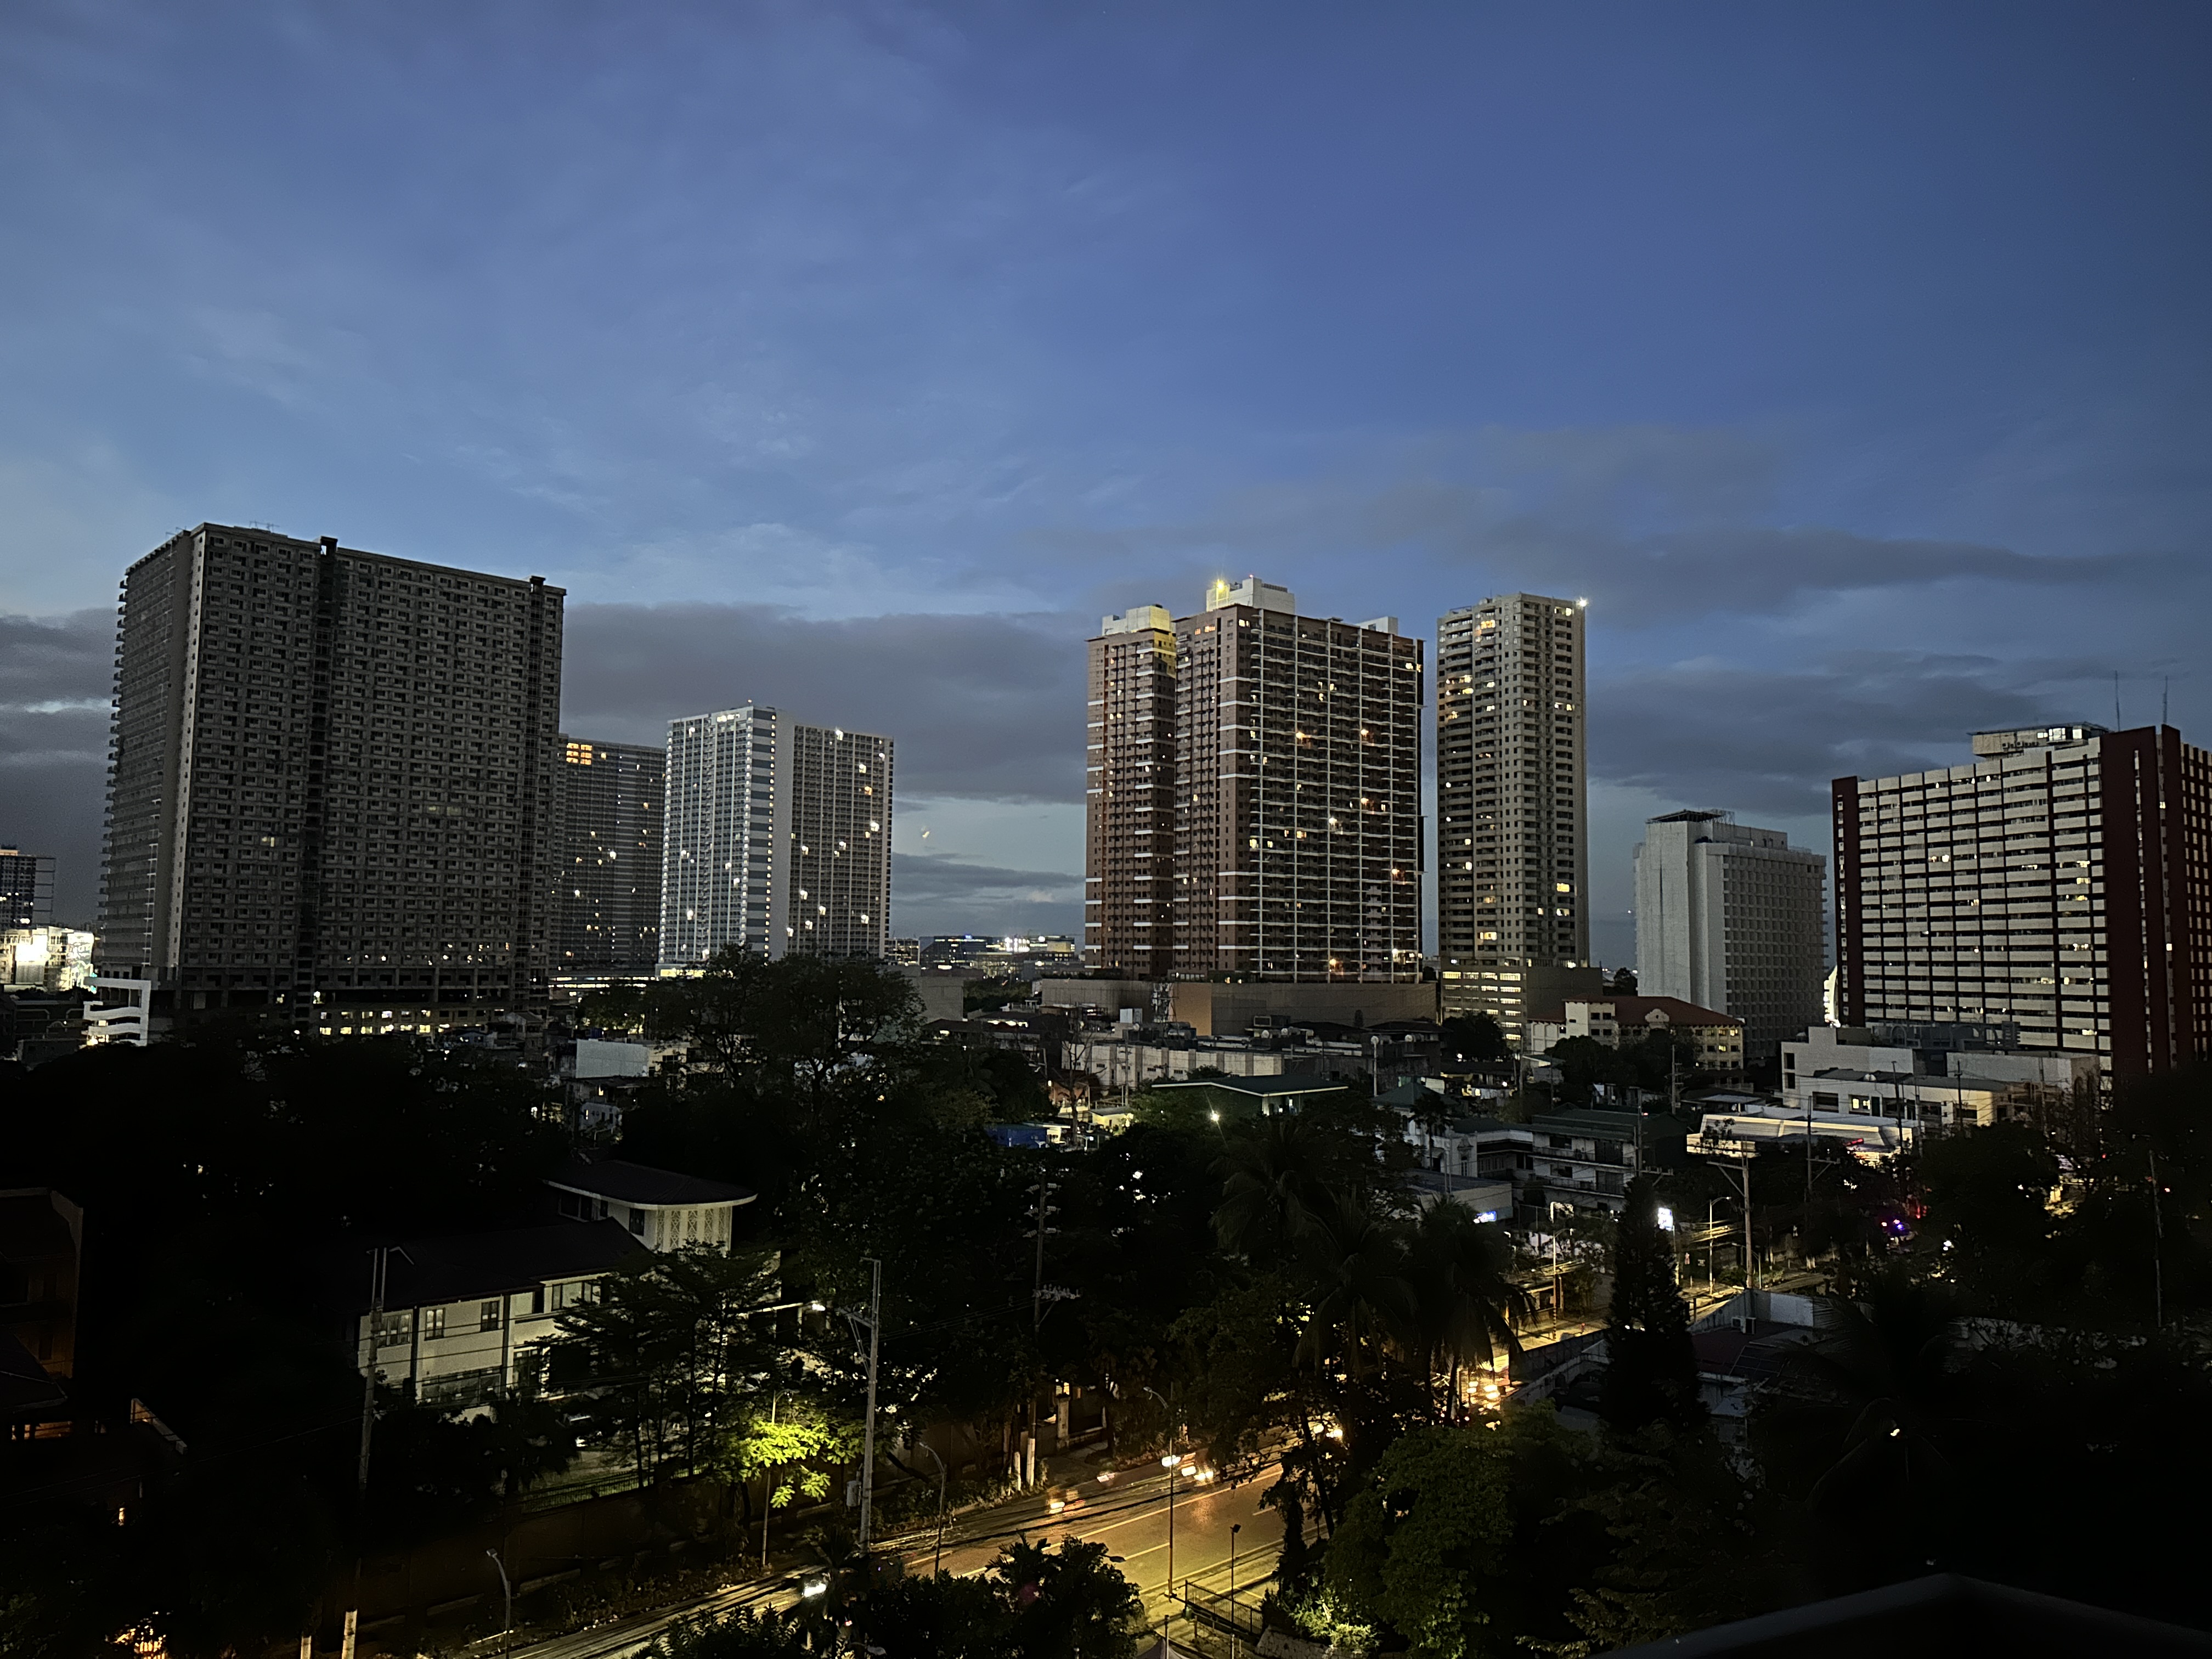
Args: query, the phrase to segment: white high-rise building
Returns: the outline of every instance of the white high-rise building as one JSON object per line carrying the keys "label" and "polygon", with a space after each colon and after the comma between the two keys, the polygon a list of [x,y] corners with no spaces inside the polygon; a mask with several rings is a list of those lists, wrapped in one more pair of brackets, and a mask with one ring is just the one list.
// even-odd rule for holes
{"label": "white high-rise building", "polygon": [[1826,857],[1790,845],[1784,832],[1735,824],[1725,811],[1686,811],[1650,819],[1635,855],[1638,993],[1648,996],[1671,996],[1742,1019],[1747,1059],[1761,1061],[1824,1019]]}
{"label": "white high-rise building", "polygon": [[1599,993],[1599,976],[1590,963],[1587,885],[1584,609],[1580,601],[1518,592],[1497,596],[1441,617],[1437,650],[1437,872],[1443,1008],[1446,1015],[1488,1012],[1516,1042],[1528,1019],[1556,1010],[1563,996]]}
{"label": "white high-rise building", "polygon": [[887,950],[894,745],[889,738],[795,722],[772,708],[748,707],[672,720],[666,750],[659,960],[664,969],[696,968],[729,945],[772,959],[792,952],[882,958]]}

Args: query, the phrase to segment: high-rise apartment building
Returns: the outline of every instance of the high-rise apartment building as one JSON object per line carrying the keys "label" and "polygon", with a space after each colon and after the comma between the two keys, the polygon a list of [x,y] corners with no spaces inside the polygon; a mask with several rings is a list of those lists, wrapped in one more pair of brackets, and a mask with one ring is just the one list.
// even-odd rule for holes
{"label": "high-rise apartment building", "polygon": [[560,775],[564,845],[557,902],[556,973],[586,977],[651,975],[658,967],[665,750],[647,746],[599,743],[564,737]]}
{"label": "high-rise apartment building", "polygon": [[1527,1019],[1565,994],[1600,989],[1589,960],[1586,807],[1585,611],[1580,601],[1516,592],[1448,613],[1440,620],[1437,659],[1438,912],[1442,1005],[1445,1014],[1490,1012],[1516,1042]]}
{"label": "high-rise apartment building", "polygon": [[1173,621],[1164,607],[1146,605],[1102,619],[1100,635],[1089,641],[1085,957],[1089,964],[1137,978],[1163,980],[1174,972],[1173,910],[1176,808],[1176,642]]}
{"label": "high-rise apartment building", "polygon": [[890,738],[800,724],[773,708],[749,706],[671,721],[665,761],[660,921],[660,961],[665,969],[696,968],[730,945],[773,959],[791,953],[881,958],[887,951],[894,747]]}
{"label": "high-rise apartment building", "polygon": [[548,988],[557,824],[555,774],[564,592],[535,578],[524,581],[296,539],[258,528],[205,524],[179,534],[129,568],[122,589],[99,959],[103,973],[151,979],[158,1004],[176,1011],[285,1005],[296,1022],[337,1030],[378,1029],[542,1006]]}
{"label": "high-rise apartment building", "polygon": [[1176,621],[1158,605],[1107,617],[1090,645],[1085,960],[1145,979],[1239,977],[1288,982],[1418,981],[1421,966],[1420,710],[1425,698],[1423,646],[1387,617],[1358,624],[1297,615],[1292,594],[1256,578],[1213,584],[1203,611]]}
{"label": "high-rise apartment building", "polygon": [[2212,827],[2212,759],[2167,726],[2118,732],[2075,725],[1976,733],[1972,763],[1881,779],[1838,778],[1833,784],[1838,1011],[1843,1025],[1954,1024],[1998,1027],[2022,1048],[2094,1055],[2107,1075],[2122,1078],[2165,1070],[2212,1053],[2212,872],[2206,862]]}
{"label": "high-rise apartment building", "polygon": [[1790,846],[1784,832],[1735,824],[1725,811],[1685,811],[1650,819],[1634,856],[1638,991],[1640,995],[1670,997],[1731,1015],[1743,1022],[1745,1058],[1756,1062],[1778,1055],[1781,1043],[1823,1022],[1823,985],[1826,975],[1826,856]]}
{"label": "high-rise apartment building", "polygon": [[1387,617],[1360,623],[1298,615],[1288,590],[1253,579],[1213,584],[1205,611],[1176,622],[1176,756],[1173,969],[1178,977],[1204,979],[1227,973],[1282,981],[1418,981],[1421,965],[1420,713],[1425,701],[1423,646]]}
{"label": "high-rise apartment building", "polygon": [[0,846],[0,930],[39,927],[50,921],[53,878],[53,861],[51,857],[27,853],[15,847]]}

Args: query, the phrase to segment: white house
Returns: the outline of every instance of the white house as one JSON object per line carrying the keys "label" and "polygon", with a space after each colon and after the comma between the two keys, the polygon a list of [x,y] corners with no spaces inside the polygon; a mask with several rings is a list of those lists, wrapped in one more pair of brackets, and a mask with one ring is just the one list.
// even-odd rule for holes
{"label": "white house", "polygon": [[544,1375],[538,1345],[555,1333],[555,1315],[593,1297],[596,1282],[608,1269],[640,1249],[639,1239],[611,1220],[583,1226],[558,1223],[487,1233],[408,1241],[385,1252],[380,1310],[373,1304],[373,1261],[364,1259],[351,1318],[357,1366],[365,1373],[373,1366],[380,1382],[407,1389],[422,1403],[467,1407],[509,1390],[534,1394]]}
{"label": "white house", "polygon": [[741,1187],[611,1159],[574,1162],[547,1182],[560,1197],[559,1211],[567,1219],[583,1222],[617,1221],[647,1248],[659,1252],[702,1245],[727,1249],[733,1236],[735,1210],[755,1200],[757,1194]]}

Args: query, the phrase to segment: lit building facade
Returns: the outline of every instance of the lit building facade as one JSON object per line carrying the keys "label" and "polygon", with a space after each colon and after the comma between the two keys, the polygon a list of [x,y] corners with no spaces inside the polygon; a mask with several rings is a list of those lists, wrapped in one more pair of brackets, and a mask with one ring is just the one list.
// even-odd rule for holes
{"label": "lit building facade", "polygon": [[564,737],[561,781],[563,842],[556,927],[556,974],[585,977],[652,975],[658,966],[665,750],[647,746],[599,743]]}
{"label": "lit building facade", "polygon": [[27,853],[14,847],[0,846],[0,930],[40,927],[50,921],[54,863],[51,857]]}
{"label": "lit building facade", "polygon": [[1437,653],[1438,942],[1441,1000],[1445,1016],[1487,1012],[1517,1043],[1528,1018],[1557,1006],[1565,994],[1600,989],[1589,957],[1586,796],[1585,611],[1579,601],[1517,592],[1494,597],[1440,618]]}
{"label": "lit building facade", "polygon": [[1142,979],[1166,979],[1174,972],[1173,908],[1176,830],[1176,640],[1172,619],[1165,608],[1149,605],[1103,618],[1100,635],[1088,642],[1086,772],[1086,860],[1084,956],[1088,965]]}
{"label": "lit building facade", "polygon": [[556,773],[563,592],[537,578],[520,580],[300,540],[258,528],[205,524],[179,534],[129,568],[123,581],[98,962],[103,977],[145,978],[163,1012],[283,1006],[300,1023],[373,1030],[542,1006],[548,990],[558,823]]}
{"label": "lit building facade", "polygon": [[1180,979],[1228,975],[1282,981],[1417,981],[1421,975],[1420,713],[1425,701],[1423,643],[1399,633],[1395,617],[1358,623],[1301,616],[1288,590],[1250,578],[1213,585],[1205,611],[1176,622],[1176,805],[1173,973]]}
{"label": "lit building facade", "polygon": [[676,971],[702,966],[726,945],[774,959],[792,952],[882,959],[889,950],[890,853],[895,754],[890,738],[798,723],[774,708],[749,706],[672,721],[665,757],[660,919],[661,966]]}
{"label": "lit building facade", "polygon": [[1753,1062],[1775,1058],[1783,1043],[1823,1023],[1826,971],[1826,856],[1790,846],[1786,833],[1737,824],[1724,811],[1686,811],[1650,819],[1634,855],[1638,992],[1644,996],[1673,998],[1726,1013],[1741,1021],[1746,1054]]}
{"label": "lit building facade", "polygon": [[1975,734],[1972,763],[1880,779],[1838,778],[1833,783],[1838,1017],[1844,1026],[1947,1023],[2008,1029],[2018,1048],[2094,1056],[2105,1074],[2118,1079],[2166,1070],[2212,1053],[2212,873],[2207,866],[2212,775],[2207,755],[2168,726],[2116,732],[2075,725]]}

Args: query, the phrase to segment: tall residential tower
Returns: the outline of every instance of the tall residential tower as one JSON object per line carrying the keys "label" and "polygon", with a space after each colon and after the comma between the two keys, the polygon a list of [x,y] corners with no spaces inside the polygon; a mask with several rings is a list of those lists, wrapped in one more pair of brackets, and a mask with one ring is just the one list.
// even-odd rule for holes
{"label": "tall residential tower", "polygon": [[1164,607],[1148,605],[1105,617],[1088,647],[1085,955],[1089,964],[1139,978],[1164,981],[1173,975],[1172,910],[1176,808],[1176,641],[1171,617]]}
{"label": "tall residential tower", "polygon": [[1746,1060],[1774,1058],[1781,1045],[1824,1021],[1826,857],[1789,846],[1786,833],[1735,824],[1725,811],[1686,811],[1650,819],[1634,858],[1638,991],[1641,995],[1672,997],[1742,1019]]}
{"label": "tall residential tower", "polygon": [[0,930],[33,927],[50,921],[54,872],[52,857],[28,853],[14,847],[0,846]]}
{"label": "tall residential tower", "polygon": [[889,738],[798,723],[774,708],[749,706],[671,721],[666,756],[662,858],[660,956],[664,968],[696,968],[729,945],[771,959],[792,953],[881,958],[887,951],[894,746]]}
{"label": "tall residential tower", "polygon": [[560,775],[564,842],[558,891],[556,972],[564,976],[650,976],[658,963],[665,751],[656,748],[563,738]]}
{"label": "tall residential tower", "polygon": [[123,581],[99,961],[104,973],[153,980],[157,1004],[174,1011],[285,1006],[299,1023],[369,1030],[542,1006],[547,994],[557,824],[556,778],[563,592],[535,577],[525,581],[302,541],[261,529],[208,524],[179,533],[131,568]]}
{"label": "tall residential tower", "polygon": [[1978,1024],[2005,1044],[2094,1056],[2110,1077],[2142,1076],[2212,1056],[2212,757],[2166,726],[2118,732],[2076,725],[1975,733],[1972,763],[1880,779],[1838,778],[1833,783],[1838,1011],[1843,1025]]}
{"label": "tall residential tower", "polygon": [[1285,981],[1419,981],[1421,969],[1420,712],[1425,700],[1422,641],[1400,635],[1395,617],[1356,623],[1297,615],[1292,593],[1254,577],[1212,585],[1205,611],[1176,622],[1176,777],[1175,974],[1200,980],[1226,973]]}
{"label": "tall residential tower", "polygon": [[1511,592],[1449,613],[1440,620],[1437,659],[1438,905],[1442,1003],[1444,1014],[1492,1013],[1516,1042],[1527,1019],[1567,994],[1600,989],[1589,957],[1586,810],[1585,612],[1580,601]]}

